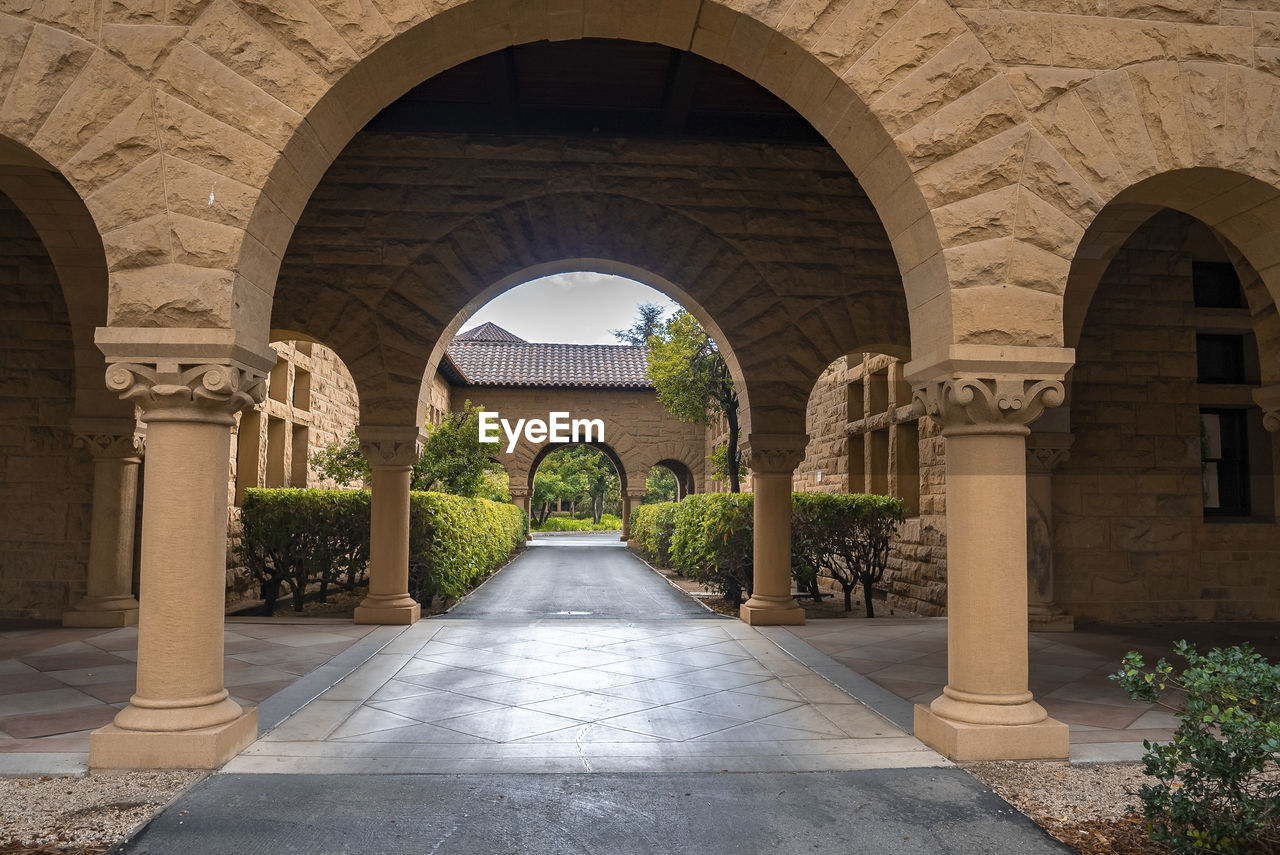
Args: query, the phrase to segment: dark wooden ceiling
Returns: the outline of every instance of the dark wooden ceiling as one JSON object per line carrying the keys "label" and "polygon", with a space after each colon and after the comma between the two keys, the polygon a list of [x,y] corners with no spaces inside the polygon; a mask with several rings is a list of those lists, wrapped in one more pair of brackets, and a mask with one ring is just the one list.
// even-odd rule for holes
{"label": "dark wooden ceiling", "polygon": [[729,68],[682,51],[658,45],[606,39],[587,39],[563,42],[540,42],[509,48],[468,62],[425,81],[382,111],[366,126],[369,131],[395,133],[451,133],[562,136],[689,138],[821,145],[823,139],[806,120],[768,91]]}

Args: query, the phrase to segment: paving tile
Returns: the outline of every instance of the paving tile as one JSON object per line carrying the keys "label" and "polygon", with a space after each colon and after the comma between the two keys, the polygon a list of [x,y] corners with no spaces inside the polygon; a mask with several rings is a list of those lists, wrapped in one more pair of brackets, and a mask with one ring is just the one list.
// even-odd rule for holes
{"label": "paving tile", "polygon": [[111,704],[128,701],[136,691],[136,680],[131,680],[109,683],[92,684],[78,687],[80,691],[105,703]]}
{"label": "paving tile", "polygon": [[340,741],[351,742],[405,744],[437,744],[441,745],[460,744],[492,744],[486,739],[426,723],[369,732],[343,737],[330,737]]}
{"label": "paving tile", "polygon": [[734,690],[741,693],[757,695],[783,700],[800,702],[804,700],[800,695],[789,688],[782,681],[775,679],[740,687]]}
{"label": "paving tile", "polygon": [[669,677],[670,681],[717,689],[731,689],[762,682],[772,679],[769,675],[762,676],[758,674],[745,674],[718,668],[707,668]]}
{"label": "paving tile", "polygon": [[572,719],[523,708],[508,708],[475,713],[435,722],[439,726],[498,742],[508,742],[560,729],[577,724]]}
{"label": "paving tile", "polygon": [[380,700],[367,702],[369,707],[391,712],[424,723],[435,722],[439,720],[482,711],[507,708],[500,704],[450,692],[436,691],[427,694],[388,700]]}
{"label": "paving tile", "polygon": [[[25,670],[14,673],[6,673],[0,672],[0,696],[53,689],[63,688],[66,684],[44,673],[31,669],[26,666],[20,666]],[[22,663],[13,662],[18,665]]]}
{"label": "paving tile", "polygon": [[674,740],[684,740],[726,729],[741,723],[738,719],[681,709],[669,706],[663,706],[606,719],[603,723],[610,726]]}
{"label": "paving tile", "polygon": [[54,713],[69,709],[99,705],[101,701],[70,687],[64,688],[0,696],[0,717],[5,717],[38,713]]}
{"label": "paving tile", "polygon": [[95,667],[53,671],[45,672],[51,677],[66,685],[77,686],[83,686],[101,683],[108,683],[125,681],[136,677],[136,666],[132,663],[120,663],[117,659],[117,664]]}
{"label": "paving tile", "polygon": [[450,691],[459,691],[469,688],[510,682],[509,678],[496,674],[457,668],[450,668],[446,670],[421,674],[406,674],[404,669],[396,675],[396,679],[432,688]]}
{"label": "paving tile", "polygon": [[[129,661],[119,655],[98,650],[87,645],[79,645],[85,649],[79,652],[66,652],[57,654],[43,653],[24,657],[20,660],[30,667],[43,672],[64,671],[74,669],[88,669],[118,666]],[[59,650],[68,646],[63,644]]]}
{"label": "paving tile", "polygon": [[1051,717],[1066,723],[1079,723],[1104,728],[1121,730],[1129,726],[1145,711],[1141,708],[1128,709],[1107,705],[1084,703],[1058,698],[1043,697],[1038,700]]}
{"label": "paving tile", "polygon": [[574,670],[581,666],[566,664],[561,664],[533,659],[509,659],[504,661],[477,666],[477,670],[489,672],[513,678],[526,679],[563,673]]}
{"label": "paving tile", "polygon": [[694,670],[694,666],[652,659],[627,659],[622,661],[611,664],[599,666],[599,670],[649,679],[670,677],[674,675],[686,673]]}
{"label": "paving tile", "polygon": [[715,688],[673,682],[666,680],[651,680],[611,687],[601,692],[614,696],[659,704],[670,704],[716,692]]}
{"label": "paving tile", "polygon": [[292,684],[292,680],[285,679],[265,682],[231,686],[227,688],[238,698],[255,703],[259,703],[263,701]]}
{"label": "paving tile", "polygon": [[724,691],[676,703],[671,706],[738,719],[744,721],[755,721],[797,706],[799,702],[728,691]]}
{"label": "paving tile", "polygon": [[638,711],[654,705],[648,702],[608,695],[586,692],[523,704],[526,708],[563,716],[585,722],[594,722],[618,715]]}
{"label": "paving tile", "polygon": [[375,732],[416,725],[422,723],[417,720],[379,709],[368,707],[360,707],[330,733],[329,738],[338,739]]}
{"label": "paving tile", "polygon": [[573,694],[579,691],[572,688],[528,681],[516,681],[467,687],[456,690],[461,694],[510,706],[518,706]]}
{"label": "paving tile", "polygon": [[746,658],[745,653],[737,655],[707,651],[694,650],[690,651],[679,651],[672,653],[666,653],[656,657],[663,661],[679,663],[704,668],[709,668],[734,662]]}
{"label": "paving tile", "polygon": [[627,675],[614,673],[595,669],[586,668],[582,669],[544,676],[534,679],[537,682],[576,689],[583,691],[596,691],[608,689],[617,686],[637,682],[638,678]]}
{"label": "paving tile", "polygon": [[542,743],[585,745],[602,745],[617,746],[627,744],[666,743],[670,741],[656,736],[611,727],[598,722],[590,722],[517,740],[515,744]]}
{"label": "paving tile", "polygon": [[99,727],[111,722],[118,710],[104,704],[59,712],[33,714],[0,718],[0,731],[16,739],[32,738],[73,733]]}
{"label": "paving tile", "polygon": [[799,706],[756,720],[760,723],[811,731],[829,736],[842,737],[846,735],[837,725],[810,706]]}

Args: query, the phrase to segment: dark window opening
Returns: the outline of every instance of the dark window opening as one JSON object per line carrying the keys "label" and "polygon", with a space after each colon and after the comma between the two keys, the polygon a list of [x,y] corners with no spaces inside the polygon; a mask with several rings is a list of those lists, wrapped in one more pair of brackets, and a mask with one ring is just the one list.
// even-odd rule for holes
{"label": "dark window opening", "polygon": [[1246,306],[1239,276],[1233,264],[1225,262],[1193,262],[1193,285],[1195,306],[1201,308],[1242,308]]}
{"label": "dark window opening", "polygon": [[1204,512],[1206,516],[1248,516],[1250,512],[1250,492],[1248,476],[1248,443],[1246,411],[1235,409],[1202,409],[1200,413]]}
{"label": "dark window opening", "polygon": [[1238,334],[1197,334],[1196,341],[1198,375],[1197,382],[1207,384],[1242,384],[1248,382],[1245,359],[1245,336]]}

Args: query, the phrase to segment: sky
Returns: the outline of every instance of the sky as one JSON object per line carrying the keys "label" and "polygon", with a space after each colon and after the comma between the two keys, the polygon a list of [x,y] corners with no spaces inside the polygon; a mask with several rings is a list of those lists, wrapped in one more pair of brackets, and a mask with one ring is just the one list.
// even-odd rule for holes
{"label": "sky", "polygon": [[664,294],[636,281],[613,275],[583,272],[559,274],[536,279],[507,291],[484,306],[464,324],[462,332],[489,321],[528,341],[539,342],[590,344],[618,344],[610,330],[628,328],[638,315],[638,308],[643,302],[656,303],[668,309],[667,316],[679,306]]}

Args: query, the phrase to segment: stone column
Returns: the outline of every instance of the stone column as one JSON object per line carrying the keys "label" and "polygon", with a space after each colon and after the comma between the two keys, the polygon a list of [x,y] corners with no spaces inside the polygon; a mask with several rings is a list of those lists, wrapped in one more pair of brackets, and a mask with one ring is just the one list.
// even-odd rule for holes
{"label": "stone column", "polygon": [[803,459],[808,439],[806,435],[768,435],[752,434],[747,441],[754,494],[753,512],[754,538],[753,556],[754,576],[752,596],[740,608],[740,618],[750,625],[802,625],[805,620],[804,612],[792,595],[791,550],[791,509],[792,473]]}
{"label": "stone column", "polygon": [[139,603],[132,593],[133,567],[138,475],[143,448],[143,440],[133,419],[121,420],[73,420],[76,446],[87,449],[94,459],[94,476],[87,592],[74,608],[63,615],[63,625],[70,627],[124,627],[138,624]]}
{"label": "stone column", "polygon": [[90,735],[91,767],[138,768],[214,768],[257,738],[257,710],[243,711],[223,686],[223,640],[230,436],[235,414],[261,400],[265,393],[265,370],[233,361],[200,364],[158,359],[155,364],[117,363],[107,369],[107,385],[138,406],[147,425],[146,486],[143,511],[137,690],[113,722]]}
{"label": "stone column", "polygon": [[409,568],[410,485],[412,465],[421,453],[423,437],[419,428],[359,426],[357,430],[361,450],[370,462],[372,473],[371,496],[371,532],[369,578],[369,594],[355,611],[354,622],[358,624],[409,625],[420,619],[420,605],[408,594]]}
{"label": "stone column", "polygon": [[1053,561],[1053,541],[1052,474],[1057,466],[1069,459],[1069,450],[1074,438],[1071,434],[1040,432],[1032,432],[1027,438],[1027,488],[1028,606],[1029,630],[1040,632],[1069,632],[1074,630],[1074,619],[1054,602]]}
{"label": "stone column", "polygon": [[632,511],[643,503],[645,492],[623,492],[622,497],[622,532],[620,540],[627,543],[630,539],[630,518]]}
{"label": "stone column", "polygon": [[1026,438],[1029,424],[1048,406],[1058,406],[1065,395],[1058,380],[1031,380],[1005,375],[998,380],[960,376],[915,388],[917,407],[942,424],[946,445],[948,584],[948,684],[929,707],[915,706],[915,736],[950,758],[960,760],[1063,758],[1068,757],[1068,726],[1049,718],[1028,689],[1027,544]]}

